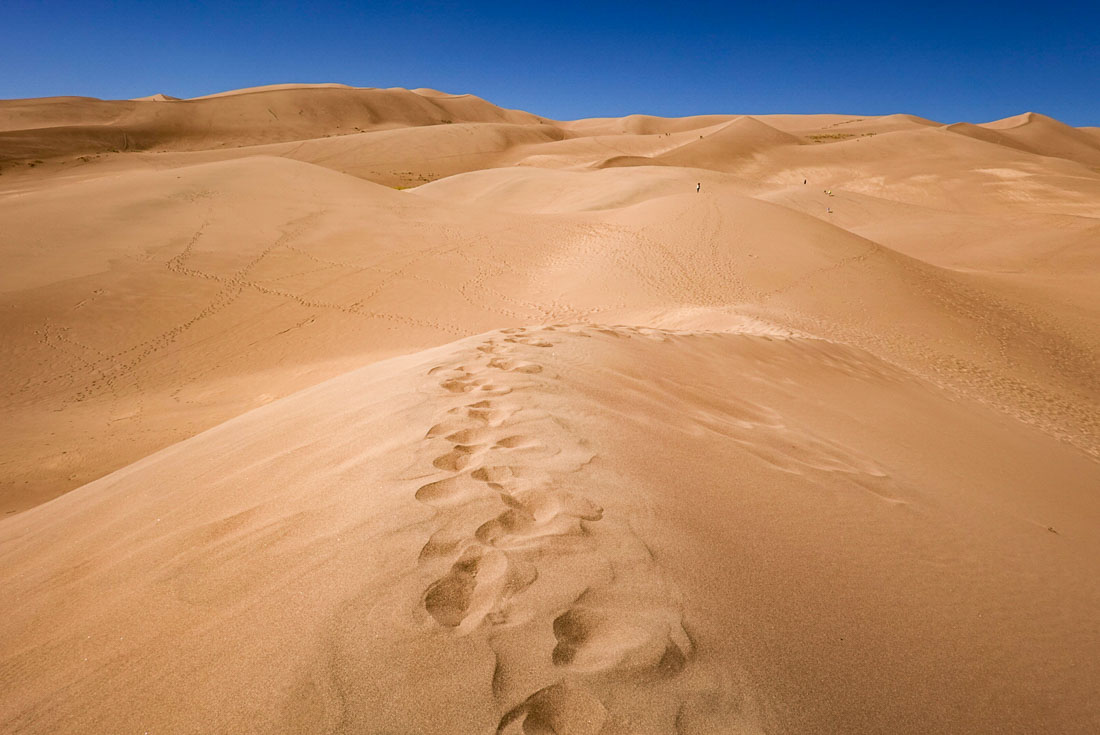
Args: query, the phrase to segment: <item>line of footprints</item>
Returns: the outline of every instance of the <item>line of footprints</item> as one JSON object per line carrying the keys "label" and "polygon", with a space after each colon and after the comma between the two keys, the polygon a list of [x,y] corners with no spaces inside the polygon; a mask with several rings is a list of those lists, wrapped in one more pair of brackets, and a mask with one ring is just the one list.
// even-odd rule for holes
{"label": "line of footprints", "polygon": [[[614,686],[626,677],[635,685],[687,690],[672,710],[653,714],[650,720],[673,720],[681,733],[693,715],[690,692],[698,693],[701,675],[688,676],[696,649],[684,626],[676,588],[662,573],[648,547],[626,525],[605,517],[604,509],[584,494],[584,471],[594,456],[564,421],[539,408],[536,392],[551,391],[552,379],[537,360],[540,349],[555,346],[550,340],[567,329],[573,338],[595,335],[593,328],[558,325],[536,329],[506,329],[485,341],[454,363],[433,367],[430,391],[454,404],[427,433],[425,460],[430,462],[437,478],[417,488],[416,499],[435,508],[434,531],[419,553],[421,566],[439,576],[423,591],[422,604],[435,622],[459,635],[484,634],[498,656],[493,688],[504,713],[497,734],[542,733],[626,733],[614,708]],[[547,651],[533,651],[529,641],[547,633]]]}

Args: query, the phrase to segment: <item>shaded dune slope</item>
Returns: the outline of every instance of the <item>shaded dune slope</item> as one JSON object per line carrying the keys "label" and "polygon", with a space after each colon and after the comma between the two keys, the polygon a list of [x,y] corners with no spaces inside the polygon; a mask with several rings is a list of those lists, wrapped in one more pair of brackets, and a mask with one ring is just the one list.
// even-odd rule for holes
{"label": "shaded dune slope", "polygon": [[984,128],[995,131],[1031,151],[1042,155],[1076,160],[1092,166],[1100,165],[1100,141],[1085,131],[1074,128],[1050,117],[1036,113],[1031,112],[985,124]]}

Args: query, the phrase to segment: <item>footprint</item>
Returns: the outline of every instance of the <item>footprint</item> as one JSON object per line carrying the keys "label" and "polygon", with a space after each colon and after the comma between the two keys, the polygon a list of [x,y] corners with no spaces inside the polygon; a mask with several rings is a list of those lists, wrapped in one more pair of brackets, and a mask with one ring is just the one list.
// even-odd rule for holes
{"label": "footprint", "polygon": [[554,344],[545,340],[534,338],[507,337],[503,341],[513,344],[523,344],[529,346],[546,348],[555,346]]}
{"label": "footprint", "polygon": [[476,460],[475,454],[483,449],[484,445],[457,445],[449,452],[434,459],[432,465],[443,470],[456,472],[464,470]]}
{"label": "footprint", "polygon": [[521,435],[514,435],[500,439],[495,443],[494,448],[515,449],[529,449],[542,448],[545,446],[540,442],[532,437]]}
{"label": "footprint", "polygon": [[497,735],[599,735],[608,720],[607,710],[596,696],[582,689],[561,682],[539,690],[505,715],[498,724]]}
{"label": "footprint", "polygon": [[447,575],[433,583],[425,592],[424,606],[440,625],[455,627],[461,623],[470,607],[473,595],[477,585],[477,579],[482,559],[482,551],[476,547],[469,547],[453,565]]}
{"label": "footprint", "polygon": [[430,585],[424,593],[423,606],[441,626],[456,628],[467,622],[475,626],[486,616],[494,612],[502,598],[533,582],[534,578],[527,569],[519,573],[512,569],[506,556],[501,552],[474,545],[465,549],[446,575]]}
{"label": "footprint", "polygon": [[518,476],[513,467],[509,466],[483,466],[474,470],[470,475],[476,480],[498,486],[505,482],[514,479]]}
{"label": "footprint", "polygon": [[425,438],[431,438],[447,436],[468,427],[471,420],[469,417],[464,418],[458,416],[454,416],[432,426],[425,435]]}
{"label": "footprint", "polygon": [[509,372],[513,372],[529,374],[536,374],[542,372],[542,366],[535,363],[521,361],[508,358],[497,357],[491,360],[488,364],[489,367]]}
{"label": "footprint", "polygon": [[487,443],[489,442],[492,431],[489,427],[478,427],[462,429],[446,435],[446,439],[453,443],[461,445],[469,445],[479,443]]}
{"label": "footprint", "polygon": [[[427,588],[423,600],[424,607],[441,626],[459,629],[458,633],[467,633],[485,620],[495,625],[506,624],[510,616],[504,601],[524,590],[536,581],[539,573],[533,564],[523,562],[513,563],[502,551],[488,550],[476,545],[467,547],[445,575]],[[436,549],[425,546],[421,553],[421,559],[431,558]],[[445,535],[438,539],[439,546],[446,546],[448,542]]]}
{"label": "footprint", "polygon": [[505,503],[515,508],[523,509],[539,521],[544,521],[558,515],[589,521],[598,521],[602,519],[603,508],[582,496],[566,492],[529,491],[525,493],[516,493],[502,497]]}
{"label": "footprint", "polygon": [[687,662],[687,657],[679,645],[673,641],[668,622],[659,615],[651,617],[633,610],[617,610],[613,612],[581,606],[575,606],[554,620],[553,629],[558,642],[552,653],[553,664],[583,671],[614,671],[637,674],[644,673],[670,677],[680,672]]}
{"label": "footprint", "polygon": [[485,493],[481,485],[471,479],[469,475],[462,474],[454,477],[448,478],[423,485],[416,491],[415,496],[418,501],[431,505],[440,506],[455,505]]}
{"label": "footprint", "polygon": [[539,519],[527,508],[520,504],[509,508],[480,526],[475,533],[475,537],[484,544],[491,547],[505,549],[528,548],[549,543],[565,543],[586,536],[587,532],[583,526],[580,518],[560,513],[554,513],[543,519]]}
{"label": "footprint", "polygon": [[471,392],[476,386],[469,379],[457,378],[451,378],[440,383],[440,386],[449,392],[456,393]]}
{"label": "footprint", "polygon": [[460,430],[487,426],[492,427],[499,426],[516,412],[516,408],[508,407],[496,408],[491,400],[481,400],[469,405],[457,407],[449,410],[443,420],[430,428],[426,434],[426,438],[432,438],[438,436],[446,436]]}
{"label": "footprint", "polygon": [[514,546],[513,539],[525,539],[534,532],[536,521],[534,517],[523,509],[519,508],[510,508],[489,521],[482,524],[475,532],[476,539],[489,546]]}
{"label": "footprint", "polygon": [[463,533],[458,529],[449,526],[434,531],[421,549],[418,560],[423,562],[454,553],[461,543],[468,542],[468,534]]}

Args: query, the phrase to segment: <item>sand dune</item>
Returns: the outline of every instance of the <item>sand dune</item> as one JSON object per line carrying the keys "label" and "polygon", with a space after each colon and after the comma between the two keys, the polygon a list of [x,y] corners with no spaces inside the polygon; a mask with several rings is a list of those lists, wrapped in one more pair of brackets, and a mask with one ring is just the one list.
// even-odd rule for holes
{"label": "sand dune", "polygon": [[69,98],[0,101],[0,365],[6,377],[0,409],[0,582],[3,586],[0,727],[4,732],[362,732],[517,733],[1092,732],[1098,729],[1100,486],[1100,136],[1034,113],[985,124],[943,124],[910,115],[721,115],[556,121],[446,92],[289,84],[177,100],[165,94],[125,102]]}
{"label": "sand dune", "polygon": [[[598,326],[498,331],[351,373],[242,417],[6,522],[5,584],[17,601],[4,617],[5,639],[24,642],[6,660],[24,683],[7,697],[6,726],[37,731],[44,722],[78,722],[81,730],[117,730],[136,720],[149,729],[422,731],[445,732],[651,732],[880,731],[889,729],[1035,731],[1057,722],[1061,731],[1086,731],[1100,714],[1090,693],[1098,672],[1089,630],[1100,594],[1095,578],[1098,465],[1045,435],[948,396],[916,377],[850,347],[771,333],[701,333]],[[34,602],[43,589],[65,603],[46,613]],[[203,708],[175,706],[184,694]],[[914,443],[940,460],[925,463]]]}
{"label": "sand dune", "polygon": [[798,139],[794,136],[780,131],[755,118],[746,116],[737,118],[705,135],[701,135],[698,141],[693,140],[663,155],[664,159],[673,165],[708,168],[707,163],[781,145],[798,144]]}
{"label": "sand dune", "polygon": [[982,127],[999,133],[1027,149],[1040,155],[1065,158],[1094,166],[1100,163],[1100,142],[1086,132],[1074,128],[1052,118],[1036,113],[1031,112],[984,124]]}
{"label": "sand dune", "polygon": [[[524,112],[504,110],[473,96],[422,95],[403,89],[358,89],[335,85],[278,85],[161,104],[159,100],[103,101],[60,98],[0,104],[0,160],[4,160],[96,154],[110,151],[189,150],[258,144],[408,126],[434,125],[457,122],[537,122],[537,117]],[[42,120],[50,121],[51,129],[44,134]]]}

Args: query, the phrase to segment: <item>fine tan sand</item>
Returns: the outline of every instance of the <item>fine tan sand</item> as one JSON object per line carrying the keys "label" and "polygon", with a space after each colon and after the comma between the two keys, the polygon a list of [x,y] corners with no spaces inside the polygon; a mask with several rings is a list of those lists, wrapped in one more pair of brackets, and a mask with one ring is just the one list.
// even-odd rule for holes
{"label": "fine tan sand", "polygon": [[0,733],[382,733],[630,735],[737,733],[1094,733],[1100,730],[1100,135],[1033,112],[985,124],[936,122],[909,115],[723,115],[558,121],[436,91],[280,84],[183,101],[165,94],[123,101],[69,98],[0,101],[0,368],[5,376],[0,412]]}

